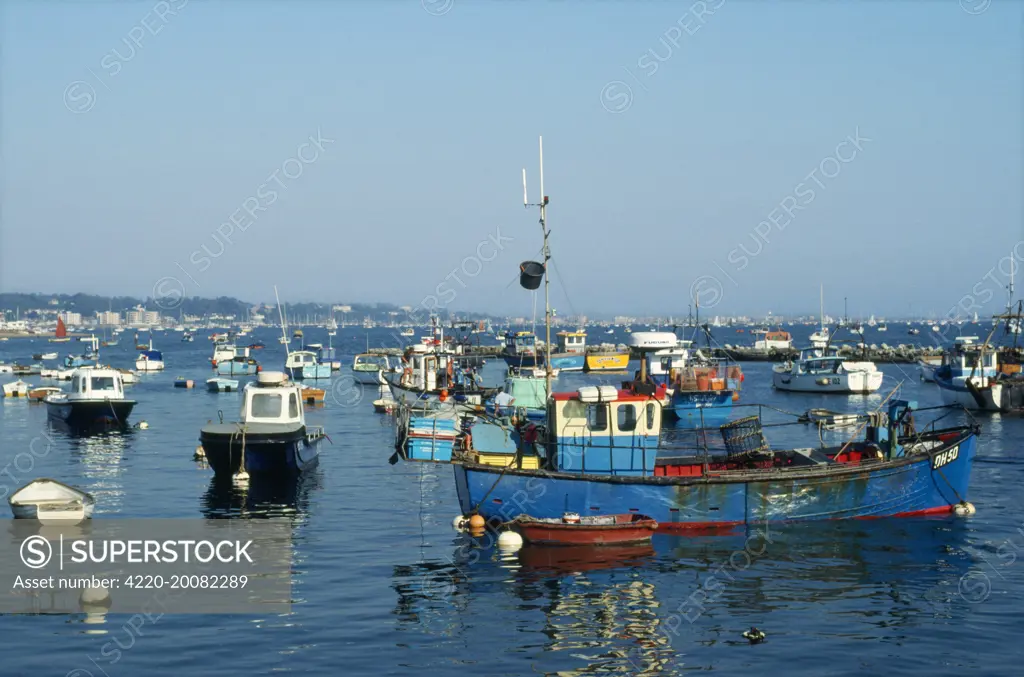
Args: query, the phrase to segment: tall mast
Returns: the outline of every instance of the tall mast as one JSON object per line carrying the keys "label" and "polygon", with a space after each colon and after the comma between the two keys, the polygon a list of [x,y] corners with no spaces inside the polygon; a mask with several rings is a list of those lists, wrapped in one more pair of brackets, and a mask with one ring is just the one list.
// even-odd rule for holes
{"label": "tall mast", "polygon": [[526,170],[523,169],[524,207],[539,206],[540,215],[539,222],[542,229],[543,239],[543,254],[545,297],[545,377],[547,392],[550,396],[552,375],[551,368],[551,314],[549,290],[550,284],[550,276],[548,270],[548,265],[551,257],[548,243],[549,231],[546,226],[546,207],[549,201],[544,192],[543,169],[543,146],[542,137],[539,137],[539,160],[541,201],[536,204],[529,204],[527,199],[526,176]]}
{"label": "tall mast", "polygon": [[823,308],[823,283],[820,286],[820,313],[819,317],[821,326],[821,330],[824,331],[825,330],[825,326]]}
{"label": "tall mast", "polygon": [[1011,252],[1010,263],[1010,277],[1008,289],[1008,294],[1009,296],[1007,306],[1007,310],[1008,314],[1012,310],[1014,291],[1014,279],[1015,275],[1014,254]]}
{"label": "tall mast", "polygon": [[277,304],[282,331],[282,335],[285,340],[286,354],[290,355],[290,347],[287,341],[287,330],[285,321],[285,317],[280,300],[276,284],[274,287],[275,293],[275,297]]}

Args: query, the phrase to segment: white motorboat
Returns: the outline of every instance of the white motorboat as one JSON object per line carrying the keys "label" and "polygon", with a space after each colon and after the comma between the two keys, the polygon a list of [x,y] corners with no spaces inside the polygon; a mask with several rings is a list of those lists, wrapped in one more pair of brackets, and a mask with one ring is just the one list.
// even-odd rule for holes
{"label": "white motorboat", "polygon": [[355,356],[352,368],[353,377],[356,382],[365,385],[377,385],[386,383],[383,374],[392,372],[390,362],[387,356],[369,353],[363,353]]}
{"label": "white motorboat", "polygon": [[283,372],[260,372],[255,383],[248,383],[242,392],[243,401],[240,420],[236,422],[211,423],[201,428],[200,442],[209,464],[217,476],[262,474],[275,479],[309,469],[317,464],[320,444],[326,434],[321,426],[307,426],[304,415],[302,386],[292,381]]}
{"label": "white motorboat", "polygon": [[152,339],[150,340],[148,349],[141,352],[135,362],[136,370],[141,372],[162,371],[165,366],[161,351],[153,350]]}
{"label": "white motorboat", "polygon": [[139,378],[138,372],[133,370],[121,369],[116,370],[121,374],[123,383],[126,385],[129,384],[133,384],[138,382]]}
{"label": "white motorboat", "polygon": [[32,388],[31,384],[19,379],[19,380],[8,383],[3,385],[3,395],[8,398],[15,397],[27,397],[29,392]]}
{"label": "white motorboat", "polygon": [[8,499],[14,517],[18,519],[36,519],[45,524],[58,523],[76,523],[92,517],[95,504],[94,497],[88,493],[53,479],[39,478],[31,482],[14,492]]}
{"label": "white motorboat", "polygon": [[817,356],[819,349],[806,349],[802,352],[799,360],[791,361],[773,367],[773,386],[779,391],[798,392],[862,394],[874,392],[881,387],[884,375],[873,362],[866,361],[858,362],[847,360],[839,356],[837,349],[831,348],[824,351],[824,355]]}
{"label": "white motorboat", "polygon": [[135,405],[135,401],[125,398],[122,375],[118,370],[108,368],[89,367],[74,370],[69,391],[51,394],[46,399],[48,417],[54,421],[75,429],[90,429],[96,426],[122,428],[127,425],[127,420]]}

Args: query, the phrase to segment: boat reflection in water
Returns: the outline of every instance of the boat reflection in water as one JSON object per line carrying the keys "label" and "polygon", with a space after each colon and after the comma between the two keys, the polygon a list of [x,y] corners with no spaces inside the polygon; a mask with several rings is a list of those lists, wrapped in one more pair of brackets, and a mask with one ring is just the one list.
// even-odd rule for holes
{"label": "boat reflection in water", "polygon": [[247,482],[239,483],[231,479],[214,476],[201,500],[201,511],[207,519],[231,519],[285,517],[304,517],[308,514],[310,492],[322,488],[322,477],[318,470],[295,476],[287,476],[279,480],[253,477]]}
{"label": "boat reflection in water", "polygon": [[[450,557],[394,568],[392,585],[398,596],[395,613],[400,630],[439,637],[460,636],[460,642],[484,642],[473,630],[507,622],[518,625],[503,653],[528,654],[531,661],[542,661],[545,673],[654,675],[694,667],[694,648],[702,644],[747,644],[740,633],[752,626],[763,628],[770,637],[783,637],[799,624],[785,615],[795,609],[816,609],[823,627],[843,623],[860,638],[893,641],[893,628],[949,627],[968,620],[973,608],[971,578],[987,571],[985,552],[973,550],[967,524],[945,518],[810,523],[747,528],[726,536],[677,536],[656,534],[649,545],[612,547],[579,546],[543,547],[526,545],[513,555],[492,547],[493,538],[460,536]],[[862,611],[852,611],[847,602],[853,596],[872,600]],[[522,610],[537,611],[535,621],[523,625]]]}
{"label": "boat reflection in water", "polygon": [[581,572],[641,566],[651,563],[655,555],[654,547],[649,543],[644,544],[599,546],[585,545],[557,546],[525,545],[518,553],[518,560],[521,566],[520,571],[527,575],[532,573],[539,577],[554,577],[577,574]]}

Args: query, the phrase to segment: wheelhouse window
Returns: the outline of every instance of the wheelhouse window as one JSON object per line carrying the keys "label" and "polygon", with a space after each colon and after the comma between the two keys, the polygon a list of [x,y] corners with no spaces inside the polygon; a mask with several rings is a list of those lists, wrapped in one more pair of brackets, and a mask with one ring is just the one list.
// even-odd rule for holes
{"label": "wheelhouse window", "polygon": [[281,394],[262,393],[253,395],[251,403],[251,415],[256,418],[280,418],[282,410],[283,399]]}
{"label": "wheelhouse window", "polygon": [[292,392],[289,398],[289,418],[296,418],[299,416],[298,399],[296,393]]}
{"label": "wheelhouse window", "polygon": [[647,431],[653,430],[655,426],[655,403],[648,403],[646,406],[646,427]]}
{"label": "wheelhouse window", "polygon": [[620,404],[617,408],[617,427],[619,431],[627,432],[631,432],[635,430],[637,423],[637,416],[636,405],[632,404]]}
{"label": "wheelhouse window", "polygon": [[78,392],[80,385],[80,376],[74,376],[72,380],[71,388],[72,392]]}
{"label": "wheelhouse window", "polygon": [[94,391],[116,391],[114,377],[95,377],[91,377],[91,389]]}
{"label": "wheelhouse window", "polygon": [[594,404],[588,406],[588,426],[591,431],[604,431],[608,429],[608,406],[604,404]]}

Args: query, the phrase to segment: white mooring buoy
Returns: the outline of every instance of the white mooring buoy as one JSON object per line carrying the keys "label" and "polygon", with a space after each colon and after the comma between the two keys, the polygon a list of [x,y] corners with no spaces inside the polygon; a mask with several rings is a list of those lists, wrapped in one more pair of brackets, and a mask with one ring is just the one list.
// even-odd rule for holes
{"label": "white mooring buoy", "polygon": [[510,551],[515,551],[520,549],[523,545],[523,540],[520,534],[512,530],[508,530],[501,533],[498,538],[497,543],[499,549]]}
{"label": "white mooring buoy", "polygon": [[958,516],[968,516],[976,513],[976,508],[971,502],[964,501],[954,506],[954,513]]}
{"label": "white mooring buoy", "polygon": [[452,526],[454,530],[460,532],[465,531],[468,527],[468,521],[465,516],[459,515],[454,518],[452,522]]}

